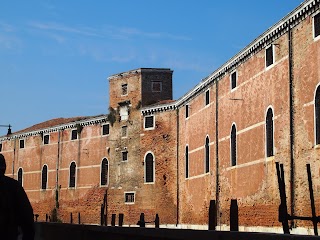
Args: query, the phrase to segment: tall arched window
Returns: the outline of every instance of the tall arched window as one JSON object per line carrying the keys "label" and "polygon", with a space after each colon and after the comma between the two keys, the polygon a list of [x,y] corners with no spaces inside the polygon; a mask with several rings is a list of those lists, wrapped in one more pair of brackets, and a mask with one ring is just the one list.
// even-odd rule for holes
{"label": "tall arched window", "polygon": [[20,184],[23,185],[23,170],[24,169],[20,168],[18,170],[18,179],[17,179]]}
{"label": "tall arched window", "polygon": [[47,165],[44,165],[42,169],[42,178],[41,187],[43,190],[47,189],[47,185],[48,173],[48,169]]}
{"label": "tall arched window", "polygon": [[108,161],[105,157],[102,161],[101,166],[101,185],[108,185],[108,178],[109,170]]}
{"label": "tall arched window", "polygon": [[314,103],[315,107],[315,139],[315,143],[316,145],[320,144],[320,86],[318,86],[316,91]]}
{"label": "tall arched window", "polygon": [[235,166],[237,163],[237,148],[236,144],[237,146],[236,140],[237,142],[236,135],[236,127],[234,123],[232,126],[231,132],[230,143],[230,150],[231,162],[231,166]]}
{"label": "tall arched window", "polygon": [[207,135],[205,142],[205,173],[208,173],[210,168],[210,149],[209,142],[209,138]]}
{"label": "tall arched window", "polygon": [[76,164],[77,163],[73,162],[70,164],[69,177],[69,187],[75,187],[76,175]]}
{"label": "tall arched window", "polygon": [[152,154],[153,153],[148,153],[145,158],[145,182],[150,183],[150,182],[154,182],[154,158]]}
{"label": "tall arched window", "polygon": [[186,146],[185,151],[185,177],[188,178],[189,176],[189,151],[188,146]]}
{"label": "tall arched window", "polygon": [[269,108],[267,112],[266,119],[266,156],[269,157],[274,155],[274,142],[273,125],[274,125],[273,120],[273,112],[271,108]]}

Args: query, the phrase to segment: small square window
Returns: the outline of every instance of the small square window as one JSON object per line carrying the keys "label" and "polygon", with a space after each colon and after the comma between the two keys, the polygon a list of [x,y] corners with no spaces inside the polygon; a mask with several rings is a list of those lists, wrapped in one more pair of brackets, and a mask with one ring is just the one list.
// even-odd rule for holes
{"label": "small square window", "polygon": [[205,105],[208,105],[210,102],[210,93],[208,89],[205,93]]}
{"label": "small square window", "polygon": [[273,45],[269,46],[267,49],[266,47],[265,55],[266,63],[266,67],[268,67],[274,63],[274,56]]}
{"label": "small square window", "polygon": [[185,117],[188,118],[189,116],[189,105],[187,105],[189,104],[185,105]]}
{"label": "small square window", "polygon": [[162,92],[162,82],[158,81],[152,81],[152,92]]}
{"label": "small square window", "polygon": [[236,71],[232,73],[231,74],[230,78],[231,84],[231,90],[237,87],[237,72]]}
{"label": "small square window", "polygon": [[144,119],[144,128],[147,129],[153,129],[154,127],[154,116],[146,116]]}
{"label": "small square window", "polygon": [[126,193],[125,194],[125,203],[134,203],[135,201],[135,193],[133,192],[128,192]]}
{"label": "small square window", "polygon": [[0,152],[2,152],[2,143],[0,143]]}
{"label": "small square window", "polygon": [[127,95],[128,93],[128,84],[122,84],[121,87],[121,95]]}
{"label": "small square window", "polygon": [[102,127],[102,135],[109,135],[110,128],[109,124],[104,124]]}
{"label": "small square window", "polygon": [[318,14],[314,16],[313,20],[314,22],[313,21],[314,25],[314,38],[318,37],[319,35],[320,37],[320,13],[318,13]]}
{"label": "small square window", "polygon": [[122,129],[121,133],[121,137],[127,137],[127,126],[122,126],[122,127],[121,131]]}
{"label": "small square window", "polygon": [[43,143],[44,145],[49,144],[50,136],[51,135],[47,134],[43,136]]}
{"label": "small square window", "polygon": [[25,146],[25,140],[24,139],[20,139],[19,143],[20,149],[23,149]]}
{"label": "small square window", "polygon": [[73,129],[71,132],[71,140],[76,140],[78,137],[77,129]]}
{"label": "small square window", "polygon": [[128,151],[123,151],[122,154],[122,161],[128,161]]}

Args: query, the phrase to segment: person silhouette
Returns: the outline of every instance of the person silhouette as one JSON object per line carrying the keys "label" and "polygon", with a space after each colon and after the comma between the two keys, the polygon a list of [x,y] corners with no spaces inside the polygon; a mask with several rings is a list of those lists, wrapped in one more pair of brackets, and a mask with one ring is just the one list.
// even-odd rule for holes
{"label": "person silhouette", "polygon": [[34,240],[35,231],[34,228],[34,219],[33,210],[28,198],[23,188],[19,182],[9,177],[5,176],[6,166],[6,162],[4,156],[0,153],[0,230],[0,239],[7,240],[15,240],[19,238],[23,240]]}

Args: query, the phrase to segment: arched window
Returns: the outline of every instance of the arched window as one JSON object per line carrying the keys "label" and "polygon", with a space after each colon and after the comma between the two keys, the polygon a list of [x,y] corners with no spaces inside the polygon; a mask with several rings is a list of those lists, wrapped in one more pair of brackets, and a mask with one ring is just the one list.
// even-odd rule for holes
{"label": "arched window", "polygon": [[185,177],[188,178],[189,176],[189,151],[188,146],[186,146],[185,151]]}
{"label": "arched window", "polygon": [[18,181],[22,186],[23,184],[23,170],[24,169],[20,168],[18,170]]}
{"label": "arched window", "polygon": [[108,178],[109,170],[108,161],[105,157],[102,161],[101,166],[101,183],[99,183],[103,186],[104,185],[108,185]]}
{"label": "arched window", "polygon": [[209,138],[207,135],[205,142],[205,173],[208,173],[210,168],[210,149],[209,142]]}
{"label": "arched window", "polygon": [[230,150],[231,162],[231,166],[235,166],[237,163],[237,148],[236,143],[237,145],[236,140],[237,142],[236,137],[236,127],[234,123],[232,126],[230,141]]}
{"label": "arched window", "polygon": [[269,108],[267,112],[266,119],[266,156],[269,157],[274,155],[274,142],[273,125],[273,112],[271,108]]}
{"label": "arched window", "polygon": [[320,144],[320,86],[318,86],[316,91],[314,103],[315,107],[315,139],[315,143],[316,145]]}
{"label": "arched window", "polygon": [[69,187],[75,187],[76,175],[76,163],[74,162],[72,162],[70,166],[69,177]]}
{"label": "arched window", "polygon": [[145,182],[150,183],[150,182],[154,182],[154,158],[152,154],[153,153],[148,153],[145,158]]}
{"label": "arched window", "polygon": [[42,180],[41,187],[43,190],[47,189],[47,185],[48,173],[48,169],[47,165],[44,165],[42,169],[42,178],[41,178]]}

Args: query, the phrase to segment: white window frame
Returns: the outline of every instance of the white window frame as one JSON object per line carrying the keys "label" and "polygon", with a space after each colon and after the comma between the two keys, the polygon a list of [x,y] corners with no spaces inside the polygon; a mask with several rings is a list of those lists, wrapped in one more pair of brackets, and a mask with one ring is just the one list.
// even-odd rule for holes
{"label": "white window frame", "polygon": [[[77,185],[77,166],[76,161],[72,161],[71,161],[69,165],[69,170],[68,168],[69,172],[68,185],[68,189],[76,189]],[[70,169],[71,165],[73,162],[75,163],[75,185],[74,187],[70,187],[70,173],[71,173]]]}
{"label": "white window frame", "polygon": [[[147,115],[149,116],[144,116],[144,130],[154,130],[155,128],[155,115]],[[153,126],[151,127],[146,128],[146,118],[148,117],[153,117]]]}
{"label": "white window frame", "polygon": [[[135,204],[136,198],[136,192],[134,191],[127,191],[129,192],[124,192],[124,200],[125,204],[130,204],[128,205],[132,204]],[[133,194],[134,200],[133,202],[127,202],[126,199],[126,194]]]}
{"label": "white window frame", "polygon": [[[144,158],[144,184],[154,184],[155,182],[155,157],[153,152],[151,151],[149,151],[145,153]],[[146,182],[146,157],[149,153],[152,155],[153,159],[153,181],[151,182]]]}
{"label": "white window frame", "polygon": [[[101,128],[101,135],[104,136],[108,136],[110,133],[110,124],[108,123],[104,124],[103,124]],[[107,126],[105,125],[109,125],[109,130],[108,134],[103,134],[103,130],[104,126]]]}
{"label": "white window frame", "polygon": [[[42,166],[41,173],[41,190],[44,191],[48,189],[48,181],[49,177],[48,179],[49,172],[49,169],[47,164],[45,164]],[[44,166],[47,166],[47,176],[46,183],[46,187],[44,190],[42,187],[43,171]]]}
{"label": "white window frame", "polygon": [[[230,88],[231,92],[236,90],[238,86],[238,74],[237,70],[235,70],[231,72],[230,77]],[[234,73],[236,77],[235,80],[235,86],[236,87],[232,88],[232,76]]]}
{"label": "white window frame", "polygon": [[[49,134],[44,134],[43,137],[43,145],[49,145],[50,143],[50,134],[48,133]],[[47,137],[48,135],[48,143],[45,144],[44,140],[46,135]]]}
{"label": "white window frame", "polygon": [[317,11],[314,15],[313,13],[312,20],[312,32],[314,41],[318,41],[320,38],[320,34],[317,36],[315,36],[315,27],[314,20],[315,16],[319,14],[320,16],[320,11]]}
{"label": "white window frame", "polygon": [[[265,48],[265,68],[268,69],[272,68],[274,66],[275,62],[275,45],[273,44],[269,45]],[[271,63],[268,67],[267,64],[267,48],[268,50],[271,46],[272,50],[272,65]]]}

